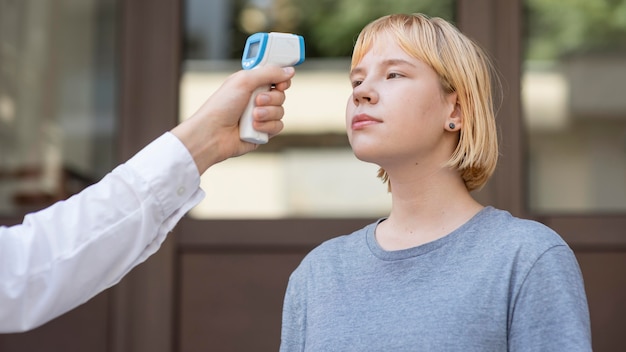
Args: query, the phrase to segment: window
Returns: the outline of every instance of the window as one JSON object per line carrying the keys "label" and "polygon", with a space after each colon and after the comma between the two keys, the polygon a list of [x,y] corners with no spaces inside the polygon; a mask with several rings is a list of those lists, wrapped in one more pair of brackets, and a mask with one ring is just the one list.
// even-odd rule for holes
{"label": "window", "polygon": [[524,64],[522,81],[523,87],[522,101],[529,148],[528,155],[529,205],[531,210],[538,213],[623,212],[626,208],[626,101],[622,85],[626,78],[626,1],[597,0],[591,1],[559,0],[525,0],[527,15]]}
{"label": "window", "polygon": [[0,215],[10,215],[40,209],[59,199],[63,199],[98,180],[113,167],[114,161],[116,68],[115,63],[115,0],[74,0],[57,3],[41,1],[0,1]]}
{"label": "window", "polygon": [[397,12],[419,12],[454,20],[455,1],[423,0],[384,2],[376,0],[329,0],[319,1],[297,0],[215,1],[187,0],[185,8],[185,56],[181,86],[181,118],[189,117],[229,74],[239,69],[244,44],[247,36],[255,32],[292,32],[305,36],[306,60],[298,69],[285,103],[284,132],[257,150],[242,157],[228,160],[208,170],[203,176],[203,187],[207,193],[207,199],[189,214],[197,218],[274,218],[297,217],[374,217],[386,215],[391,201],[386,186],[376,177],[378,166],[358,161],[353,155],[345,133],[344,112],[346,101],[351,92],[348,76],[350,57],[353,43],[361,28],[372,20],[385,14]]}

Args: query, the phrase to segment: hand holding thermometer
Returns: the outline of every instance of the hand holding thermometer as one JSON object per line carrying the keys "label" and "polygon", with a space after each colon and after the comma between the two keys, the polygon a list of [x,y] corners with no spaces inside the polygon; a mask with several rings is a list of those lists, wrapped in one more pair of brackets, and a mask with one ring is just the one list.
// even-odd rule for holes
{"label": "hand holding thermometer", "polygon": [[[302,36],[286,33],[271,32],[269,33],[256,33],[252,35],[247,39],[242,58],[242,68],[246,70],[252,69],[263,65],[272,64],[284,67],[299,65],[304,61],[305,57],[304,40]],[[267,133],[257,132],[253,127],[253,122],[252,111],[255,106],[255,100],[258,93],[265,91],[269,91],[271,87],[268,86],[259,88],[254,91],[246,108],[239,122],[240,135],[240,139],[251,143],[260,144],[264,144],[268,142],[268,137]]]}

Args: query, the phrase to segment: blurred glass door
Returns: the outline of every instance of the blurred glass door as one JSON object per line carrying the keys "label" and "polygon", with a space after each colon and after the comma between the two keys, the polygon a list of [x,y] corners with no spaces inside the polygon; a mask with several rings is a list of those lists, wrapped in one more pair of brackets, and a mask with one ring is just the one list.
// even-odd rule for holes
{"label": "blurred glass door", "polygon": [[49,1],[25,0],[18,1],[0,0],[0,215],[15,215],[42,208],[58,200],[66,198],[99,179],[112,168],[115,160],[116,114],[116,37],[117,0],[71,0]]}
{"label": "blurred glass door", "polygon": [[626,0],[525,0],[526,18],[525,51],[522,82],[523,88],[522,101],[524,118],[528,139],[528,205],[532,213],[572,214],[585,213],[613,213],[626,211],[626,94],[623,86],[626,79]]}

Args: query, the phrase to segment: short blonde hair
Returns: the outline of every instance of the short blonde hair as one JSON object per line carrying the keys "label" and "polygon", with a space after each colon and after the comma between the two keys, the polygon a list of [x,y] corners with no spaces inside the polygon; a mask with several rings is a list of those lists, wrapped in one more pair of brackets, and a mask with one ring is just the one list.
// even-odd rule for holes
{"label": "short blonde hair", "polygon": [[[382,17],[368,24],[360,33],[355,44],[351,65],[351,70],[359,63],[373,45],[374,41],[382,35],[389,34],[396,39],[397,44],[408,54],[429,65],[439,76],[443,93],[450,94],[456,92],[463,119],[463,126],[460,132],[459,141],[450,159],[445,165],[457,169],[469,191],[482,188],[494,172],[499,154],[492,93],[492,78],[493,67],[489,59],[482,49],[451,24],[440,18],[431,18],[422,14],[395,14]],[[389,182],[387,173],[381,168],[378,175],[385,182]]]}

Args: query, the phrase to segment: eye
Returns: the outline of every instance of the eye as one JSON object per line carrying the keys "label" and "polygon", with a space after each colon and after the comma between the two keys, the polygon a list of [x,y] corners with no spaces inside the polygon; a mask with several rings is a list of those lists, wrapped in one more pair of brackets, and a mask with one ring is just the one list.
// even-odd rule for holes
{"label": "eye", "polygon": [[354,80],[350,83],[352,83],[352,87],[355,88],[363,83],[362,82],[361,80]]}
{"label": "eye", "polygon": [[403,75],[399,73],[393,72],[392,72],[387,75],[387,79],[391,79],[404,77],[403,76]]}

